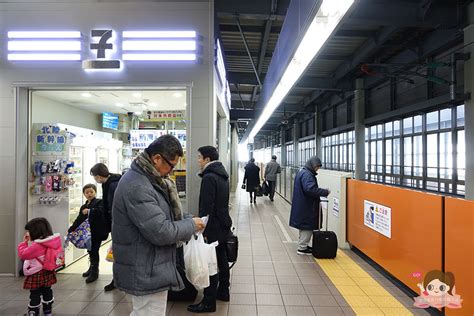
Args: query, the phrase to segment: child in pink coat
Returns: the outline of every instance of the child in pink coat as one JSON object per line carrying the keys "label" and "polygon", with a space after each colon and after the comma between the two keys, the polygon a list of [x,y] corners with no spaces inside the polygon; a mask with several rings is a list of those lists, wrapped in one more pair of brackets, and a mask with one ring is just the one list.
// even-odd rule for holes
{"label": "child in pink coat", "polygon": [[62,250],[60,234],[53,234],[50,223],[44,218],[34,218],[25,225],[25,231],[24,241],[18,245],[18,252],[19,256],[24,262],[23,270],[26,277],[23,288],[30,290],[30,302],[28,306],[28,316],[40,315],[40,311],[41,303],[43,306],[43,312],[45,316],[51,315],[54,298],[51,286],[57,282],[55,273],[56,263],[59,254]]}

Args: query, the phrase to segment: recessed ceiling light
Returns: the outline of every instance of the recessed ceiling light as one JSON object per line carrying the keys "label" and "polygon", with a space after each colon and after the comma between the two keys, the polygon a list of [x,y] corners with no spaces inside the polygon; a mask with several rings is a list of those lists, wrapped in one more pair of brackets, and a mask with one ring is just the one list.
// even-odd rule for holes
{"label": "recessed ceiling light", "polygon": [[87,98],[91,97],[92,95],[90,93],[86,92],[85,93],[81,93],[81,96]]}
{"label": "recessed ceiling light", "polygon": [[115,103],[115,106],[120,107],[124,106],[123,105],[122,103]]}
{"label": "recessed ceiling light", "polygon": [[138,92],[135,92],[131,95],[134,95],[132,96],[138,98],[142,96],[142,94]]}
{"label": "recessed ceiling light", "polygon": [[180,92],[174,92],[173,95],[173,97],[179,98],[182,97],[182,93]]}

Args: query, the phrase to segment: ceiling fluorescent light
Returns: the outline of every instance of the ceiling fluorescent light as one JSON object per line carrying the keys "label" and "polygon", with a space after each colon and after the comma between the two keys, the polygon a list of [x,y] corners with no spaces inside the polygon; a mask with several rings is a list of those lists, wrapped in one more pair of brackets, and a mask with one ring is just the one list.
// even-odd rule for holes
{"label": "ceiling fluorescent light", "polygon": [[74,61],[81,60],[81,55],[79,54],[8,54],[8,60],[15,61]]}
{"label": "ceiling fluorescent light", "polygon": [[308,28],[297,49],[281,78],[274,90],[263,111],[249,135],[249,139],[253,139],[285,97],[316,55],[352,5],[355,0],[324,0],[321,5],[315,17]]}
{"label": "ceiling fluorescent light", "polygon": [[191,61],[196,60],[196,54],[132,54],[128,54],[126,53],[122,55],[122,59],[125,60],[148,61],[184,61],[186,60]]}
{"label": "ceiling fluorescent light", "polygon": [[122,38],[195,38],[196,36],[196,32],[194,31],[124,31],[122,36],[124,37]]}
{"label": "ceiling fluorescent light", "polygon": [[8,50],[11,51],[81,51],[81,42],[77,41],[8,41]]}
{"label": "ceiling fluorescent light", "polygon": [[8,32],[8,38],[81,38],[81,33],[76,31],[11,31],[13,32]]}
{"label": "ceiling fluorescent light", "polygon": [[192,50],[196,50],[196,43],[194,40],[188,41],[181,41],[159,40],[151,40],[147,41],[123,41],[122,46],[123,51],[158,51],[165,50],[169,51]]}

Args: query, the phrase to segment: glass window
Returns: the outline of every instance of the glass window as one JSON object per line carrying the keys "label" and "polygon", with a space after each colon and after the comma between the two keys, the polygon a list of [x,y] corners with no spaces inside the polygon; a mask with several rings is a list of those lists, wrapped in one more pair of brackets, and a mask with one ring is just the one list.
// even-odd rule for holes
{"label": "glass window", "polygon": [[438,135],[436,134],[431,134],[427,136],[427,174],[428,178],[437,178],[438,176]]}
{"label": "glass window", "polygon": [[409,134],[413,133],[413,117],[408,117],[410,118],[405,118],[403,121],[403,130],[404,134]]}
{"label": "glass window", "polygon": [[370,161],[371,168],[370,169],[371,172],[375,172],[376,171],[375,167],[376,167],[376,147],[376,141],[371,141],[370,144],[371,144]]}
{"label": "glass window", "polygon": [[393,122],[390,122],[385,124],[385,136],[390,137],[393,135],[392,126],[393,126]]}
{"label": "glass window", "polygon": [[383,152],[382,147],[383,145],[382,140],[378,140],[380,141],[377,141],[377,167],[376,169],[378,173],[382,173],[383,163]]}
{"label": "glass window", "polygon": [[414,117],[414,131],[415,133],[422,132],[422,116],[420,115]]}
{"label": "glass window", "polygon": [[423,147],[422,136],[415,136],[413,139],[413,151],[414,155],[413,156],[414,174],[415,176],[422,177],[423,173]]}
{"label": "glass window", "polygon": [[400,140],[399,138],[395,138],[394,140],[393,138],[393,173],[399,175],[400,173]]}
{"label": "glass window", "polygon": [[444,133],[440,133],[439,136],[440,149],[439,156],[439,166],[440,178],[448,179],[452,179],[452,143],[451,132],[446,132]]}
{"label": "glass window", "polygon": [[396,136],[400,135],[400,120],[399,122],[398,120],[393,122],[393,135]]}
{"label": "glass window", "polygon": [[370,128],[370,137],[371,139],[375,139],[377,135],[377,126],[373,126],[371,127]]}
{"label": "glass window", "polygon": [[392,156],[392,141],[391,139],[387,139],[385,142],[385,155],[386,159],[385,164],[385,172],[388,174],[392,174],[392,163],[393,165]]}
{"label": "glass window", "polygon": [[379,124],[381,125],[377,125],[377,138],[382,138],[383,136],[383,124]]}
{"label": "glass window", "polygon": [[426,129],[427,131],[436,130],[438,129],[439,113],[438,111],[434,111],[436,112],[431,112],[426,114],[426,122],[427,126]]}
{"label": "glass window", "polygon": [[461,106],[457,106],[457,126],[460,127],[464,126],[465,122],[465,105],[459,105]]}
{"label": "glass window", "polygon": [[449,128],[451,128],[451,114],[452,112],[450,108],[449,109],[445,109],[440,111],[440,129]]}
{"label": "glass window", "polygon": [[412,175],[412,170],[411,168],[413,160],[412,151],[412,137],[405,137],[403,141],[404,147],[404,175]]}

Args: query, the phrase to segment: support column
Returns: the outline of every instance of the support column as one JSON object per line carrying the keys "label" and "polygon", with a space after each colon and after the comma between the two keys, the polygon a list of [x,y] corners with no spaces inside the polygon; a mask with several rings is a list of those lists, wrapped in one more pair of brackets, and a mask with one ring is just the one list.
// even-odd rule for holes
{"label": "support column", "polygon": [[365,179],[365,127],[364,123],[365,113],[365,100],[364,79],[360,78],[356,80],[356,89],[354,93],[354,114],[355,136],[355,179],[361,180]]}
{"label": "support column", "polygon": [[299,126],[298,121],[296,118],[293,124],[293,150],[294,148],[293,155],[293,159],[294,165],[299,166],[299,141],[298,143],[299,135]]}
{"label": "support column", "polygon": [[466,151],[465,192],[465,199],[474,200],[474,159],[468,159],[468,157],[474,157],[474,79],[474,46],[472,43],[474,40],[474,3],[470,3],[468,7],[468,19],[469,25],[464,30],[465,53],[470,53],[470,59],[464,62],[464,93],[470,93],[471,98],[465,102],[465,147]]}
{"label": "support column", "polygon": [[[319,111],[318,107],[315,107],[314,120],[314,124],[315,124],[314,128],[315,134],[315,156],[319,157],[322,161],[324,158],[324,154],[322,150],[322,145],[321,128],[321,113],[317,111]],[[325,163],[323,160],[323,164]]]}
{"label": "support column", "polygon": [[238,141],[239,143],[238,137],[237,130],[234,126],[231,130],[231,138],[230,159],[230,163],[231,167],[230,172],[231,191],[234,192],[237,190],[238,186]]}
{"label": "support column", "polygon": [[283,125],[281,128],[280,139],[281,137],[281,163],[280,161],[281,166],[286,166],[287,164],[286,149],[285,138],[285,129]]}

